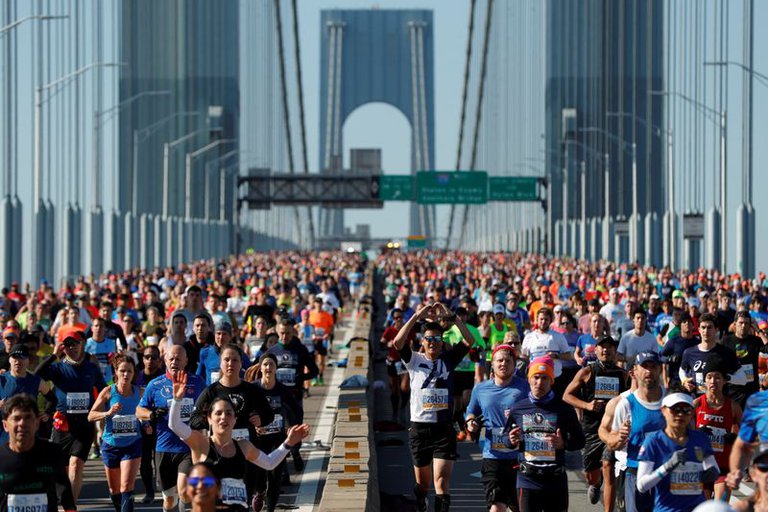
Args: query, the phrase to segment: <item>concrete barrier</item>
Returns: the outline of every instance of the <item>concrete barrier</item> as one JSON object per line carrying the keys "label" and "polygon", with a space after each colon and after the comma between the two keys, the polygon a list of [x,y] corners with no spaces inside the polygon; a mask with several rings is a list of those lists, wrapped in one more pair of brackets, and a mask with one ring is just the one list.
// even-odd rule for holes
{"label": "concrete barrier", "polygon": [[[361,299],[357,304],[349,344],[344,378],[359,375],[366,377],[369,384],[368,389],[341,389],[339,395],[326,480],[318,510],[325,512],[338,511],[361,511],[378,512],[380,502],[372,416],[368,411],[373,411],[373,373],[371,336],[372,328],[372,303]],[[360,297],[372,293],[375,267],[369,264]]]}

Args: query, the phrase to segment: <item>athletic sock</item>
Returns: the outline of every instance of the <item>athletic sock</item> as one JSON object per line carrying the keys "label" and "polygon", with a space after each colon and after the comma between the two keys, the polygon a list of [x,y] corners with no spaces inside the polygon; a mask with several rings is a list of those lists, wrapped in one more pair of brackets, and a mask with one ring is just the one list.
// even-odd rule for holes
{"label": "athletic sock", "polygon": [[121,512],[121,495],[120,493],[110,494],[111,501],[112,501],[115,512]]}
{"label": "athletic sock", "polygon": [[121,492],[121,512],[134,512],[134,500],[133,491]]}
{"label": "athletic sock", "polygon": [[450,505],[450,495],[446,494],[437,494],[435,497],[435,512],[448,512]]}

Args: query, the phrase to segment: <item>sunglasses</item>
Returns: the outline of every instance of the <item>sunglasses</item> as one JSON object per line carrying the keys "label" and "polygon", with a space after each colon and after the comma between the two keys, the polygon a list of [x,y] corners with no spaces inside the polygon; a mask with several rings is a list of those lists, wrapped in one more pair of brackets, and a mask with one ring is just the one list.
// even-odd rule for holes
{"label": "sunglasses", "polygon": [[688,415],[692,414],[692,408],[688,406],[680,406],[678,407],[674,407],[670,408],[670,411],[675,415]]}
{"label": "sunglasses", "polygon": [[442,336],[424,336],[422,339],[428,342],[441,342],[442,340]]}
{"label": "sunglasses", "polygon": [[153,355],[149,354],[151,355],[143,355],[143,359],[148,360],[155,360],[160,358],[157,356]]}
{"label": "sunglasses", "polygon": [[754,463],[754,467],[758,469],[759,471],[764,473],[768,471],[768,461],[761,461],[763,462],[758,462]]}
{"label": "sunglasses", "polygon": [[190,477],[187,479],[187,483],[189,486],[196,487],[202,483],[203,487],[207,487],[206,488],[215,486],[218,483],[214,477]]}
{"label": "sunglasses", "polygon": [[62,345],[66,348],[71,348],[75,347],[80,343],[74,342],[66,342]]}

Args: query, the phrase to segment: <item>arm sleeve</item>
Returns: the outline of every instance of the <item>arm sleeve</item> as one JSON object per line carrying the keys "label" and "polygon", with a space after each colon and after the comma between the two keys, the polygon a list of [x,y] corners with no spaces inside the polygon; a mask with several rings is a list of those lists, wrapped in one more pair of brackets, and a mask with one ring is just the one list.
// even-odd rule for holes
{"label": "arm sleeve", "polygon": [[278,466],[285,458],[290,451],[283,443],[272,452],[267,454],[261,450],[255,461],[252,461],[252,463],[266,470],[272,470]]}
{"label": "arm sleeve", "polygon": [[171,402],[171,406],[169,412],[169,428],[184,441],[188,439],[192,433],[192,429],[181,420],[181,406],[179,401],[174,398]]}
{"label": "arm sleeve", "polygon": [[641,492],[646,492],[655,486],[667,475],[661,467],[658,471],[654,471],[654,464],[652,461],[642,460],[638,463],[637,482],[636,488]]}

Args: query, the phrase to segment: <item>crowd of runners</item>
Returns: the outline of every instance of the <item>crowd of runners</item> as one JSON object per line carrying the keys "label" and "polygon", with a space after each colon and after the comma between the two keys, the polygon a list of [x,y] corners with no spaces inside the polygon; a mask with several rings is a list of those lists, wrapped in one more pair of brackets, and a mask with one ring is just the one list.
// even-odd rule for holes
{"label": "crowd of runners", "polygon": [[[76,509],[82,487],[85,463],[89,458],[103,461],[106,480],[104,495],[110,497],[116,512],[131,512],[136,501],[161,504],[163,511],[197,509],[275,511],[281,486],[291,483],[285,459],[291,457],[295,473],[303,472],[304,464],[299,447],[310,431],[303,419],[303,400],[314,386],[323,386],[323,367],[344,305],[358,294],[364,273],[365,258],[358,254],[326,253],[256,254],[153,272],[128,272],[99,279],[82,279],[56,290],[43,280],[38,289],[22,289],[15,283],[0,296],[0,327],[3,349],[0,353],[0,401],[4,430],[0,455],[0,511],[39,512]],[[138,474],[143,484],[144,496],[133,497]]]}
{"label": "crowd of runners", "polygon": [[[504,253],[418,252],[387,251],[372,262],[387,311],[380,349],[385,352],[394,421],[408,421],[417,510],[426,510],[433,485],[435,511],[449,511],[451,474],[459,442],[482,443],[482,479],[488,510],[568,511],[567,452],[581,452],[588,501],[607,511],[686,511],[726,502],[743,481],[751,479],[754,495],[733,505],[739,510],[768,511],[768,391],[768,312],[768,278],[763,274],[752,280],[705,270],[693,273]],[[78,281],[56,290],[43,281],[36,290],[13,285],[0,296],[0,402],[4,429],[0,457],[0,509],[20,512],[76,510],[86,460],[100,458],[106,471],[105,491],[117,512],[131,512],[135,500],[161,505],[163,509],[275,510],[290,458],[297,473],[305,466],[298,447],[308,434],[301,403],[314,386],[324,386],[323,370],[343,308],[359,295],[367,262],[365,255],[327,252],[258,254],[150,272],[131,272]],[[134,497],[135,482],[140,475],[145,495]]]}
{"label": "crowd of runners", "polygon": [[762,273],[754,280],[707,270],[673,273],[666,269],[553,259],[538,255],[445,252],[389,253],[381,255],[378,264],[387,311],[380,347],[385,350],[394,421],[409,421],[409,446],[413,463],[417,511],[428,511],[428,494],[434,485],[434,510],[449,511],[451,475],[459,442],[473,441],[482,443],[482,481],[489,511],[559,512],[569,510],[566,451],[581,452],[588,502],[607,511],[653,511],[730,510],[728,500],[744,479],[753,481],[755,493],[733,505],[739,511],[768,511],[768,390],[768,330],[768,278]]}

